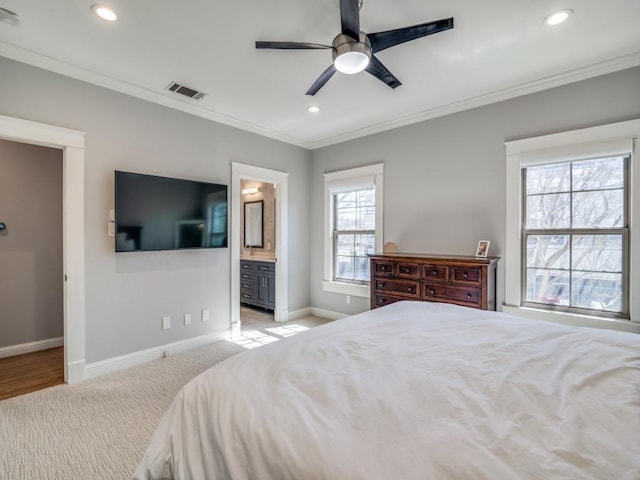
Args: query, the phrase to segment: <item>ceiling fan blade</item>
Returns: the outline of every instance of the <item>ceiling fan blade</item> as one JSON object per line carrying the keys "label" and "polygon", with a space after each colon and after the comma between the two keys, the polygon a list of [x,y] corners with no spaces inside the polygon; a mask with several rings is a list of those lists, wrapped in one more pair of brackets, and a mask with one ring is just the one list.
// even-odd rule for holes
{"label": "ceiling fan blade", "polygon": [[381,32],[372,33],[367,35],[370,42],[373,53],[378,52],[387,48],[426,36],[450,29],[454,28],[454,19],[453,17],[445,19],[426,23],[398,29]]}
{"label": "ceiling fan blade", "polygon": [[393,89],[397,88],[398,86],[402,85],[400,81],[374,56],[372,56],[366,70],[369,73],[380,80]]}
{"label": "ceiling fan blade", "polygon": [[266,41],[256,41],[255,45],[257,49],[329,49],[332,47],[325,45],[312,43],[294,42]]}
{"label": "ceiling fan blade", "polygon": [[356,40],[359,40],[360,28],[360,22],[359,15],[358,0],[340,0],[340,7],[341,19],[342,33]]}
{"label": "ceiling fan blade", "polygon": [[327,82],[336,72],[336,67],[332,64],[325,70],[309,89],[306,93],[306,95],[314,96]]}

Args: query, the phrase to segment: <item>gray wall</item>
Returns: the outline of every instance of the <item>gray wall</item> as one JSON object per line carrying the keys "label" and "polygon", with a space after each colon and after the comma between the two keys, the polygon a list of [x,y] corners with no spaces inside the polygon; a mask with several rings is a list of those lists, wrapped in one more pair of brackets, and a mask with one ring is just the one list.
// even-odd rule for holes
{"label": "gray wall", "polygon": [[0,348],[25,343],[62,337],[63,332],[62,233],[62,150],[0,140],[0,219],[8,228],[0,233]]}
{"label": "gray wall", "polygon": [[[309,222],[308,218],[309,204],[310,153],[306,150],[133,98],[118,93],[0,57],[1,84],[12,87],[0,89],[0,113],[6,115],[87,132],[85,150],[86,360],[89,363],[229,328],[230,310],[230,249],[192,251],[114,253],[114,238],[107,236],[108,210],[113,208],[114,170],[121,170],[230,184],[231,161],[289,172],[289,308],[294,310],[309,306]],[[161,316],[172,316],[172,329],[161,331]],[[211,321],[204,323],[199,320],[202,308],[210,308]],[[192,324],[185,327],[181,316],[186,313],[192,314]]]}
{"label": "gray wall", "polygon": [[[505,159],[504,142],[512,140],[626,120],[640,117],[640,67],[628,70],[501,102],[317,150],[313,154],[311,186],[311,252],[322,252],[323,173],[368,164],[384,162],[384,240],[396,242],[400,251],[412,252],[473,255],[479,239],[491,241],[490,256],[504,256],[505,242]],[[345,296],[322,291],[323,264],[320,253],[311,257],[311,302],[313,306],[343,313],[357,313],[368,308],[368,300],[354,297],[351,305],[346,304]],[[498,283],[498,305],[502,304],[504,297],[504,266],[506,258],[499,262]]]}

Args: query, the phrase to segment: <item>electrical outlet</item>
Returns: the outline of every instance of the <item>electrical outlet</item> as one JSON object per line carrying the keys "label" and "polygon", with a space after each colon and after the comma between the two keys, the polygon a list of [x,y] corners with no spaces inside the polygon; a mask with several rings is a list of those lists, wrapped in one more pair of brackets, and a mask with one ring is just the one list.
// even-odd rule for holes
{"label": "electrical outlet", "polygon": [[166,316],[162,317],[162,329],[165,330],[170,328],[170,320],[171,320],[170,316]]}
{"label": "electrical outlet", "polygon": [[346,295],[346,302],[347,304],[351,304],[351,295]]}
{"label": "electrical outlet", "polygon": [[191,315],[189,314],[184,314],[184,325],[190,325],[191,323]]}
{"label": "electrical outlet", "polygon": [[202,322],[210,321],[209,320],[209,310],[207,309],[203,309],[201,312],[201,318]]}
{"label": "electrical outlet", "polygon": [[113,222],[109,222],[108,225],[108,236],[110,237],[114,237],[115,235],[115,223]]}

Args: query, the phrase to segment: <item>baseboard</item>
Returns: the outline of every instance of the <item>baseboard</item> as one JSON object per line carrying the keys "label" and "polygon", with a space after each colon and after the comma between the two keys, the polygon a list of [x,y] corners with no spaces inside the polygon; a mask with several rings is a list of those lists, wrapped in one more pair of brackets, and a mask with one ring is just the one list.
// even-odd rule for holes
{"label": "baseboard", "polygon": [[338,320],[346,317],[350,315],[328,310],[315,307],[310,307],[310,313],[313,315],[324,318],[332,320]]}
{"label": "baseboard", "polygon": [[222,340],[230,338],[230,330],[224,330],[193,338],[159,346],[85,365],[85,378],[87,379],[95,377],[162,358],[167,355],[175,354]]}
{"label": "baseboard", "polygon": [[289,321],[294,320],[308,316],[312,314],[311,311],[311,307],[306,307],[301,309],[289,312],[288,317]]}
{"label": "baseboard", "polygon": [[58,338],[53,338],[4,347],[0,347],[0,358],[2,358],[14,356],[62,346],[64,345],[64,337],[56,337]]}

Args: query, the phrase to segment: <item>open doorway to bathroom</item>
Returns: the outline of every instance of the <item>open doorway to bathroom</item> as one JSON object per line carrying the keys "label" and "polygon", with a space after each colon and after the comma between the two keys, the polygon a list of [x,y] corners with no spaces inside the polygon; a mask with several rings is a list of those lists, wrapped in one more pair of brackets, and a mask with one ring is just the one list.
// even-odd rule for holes
{"label": "open doorway to bathroom", "polygon": [[269,326],[274,323],[276,270],[275,231],[276,227],[277,184],[250,179],[241,179],[240,184],[241,201],[240,216],[240,313],[241,329],[245,330],[257,326]]}
{"label": "open doorway to bathroom", "polygon": [[242,329],[242,322],[287,322],[288,315],[288,173],[232,162],[231,209],[231,321],[232,337],[238,337]]}

